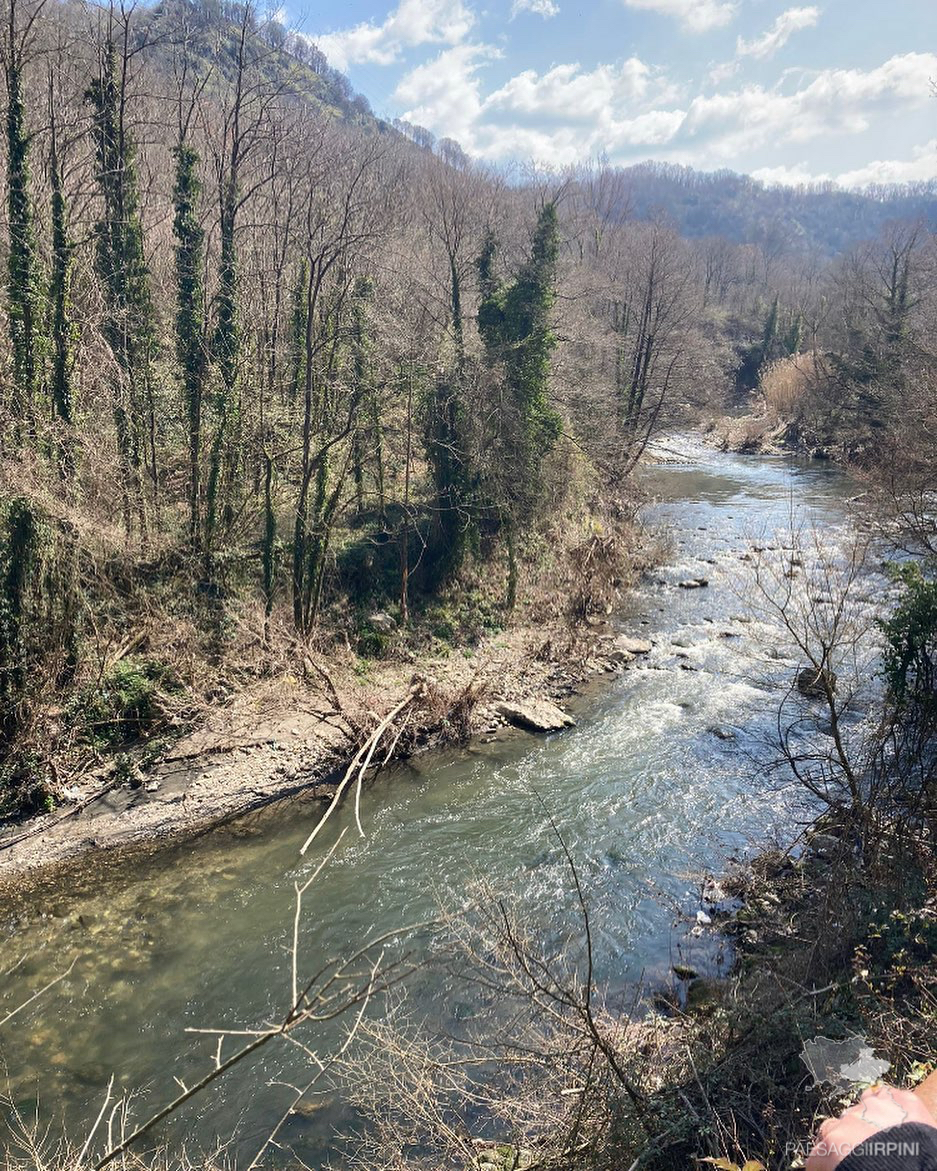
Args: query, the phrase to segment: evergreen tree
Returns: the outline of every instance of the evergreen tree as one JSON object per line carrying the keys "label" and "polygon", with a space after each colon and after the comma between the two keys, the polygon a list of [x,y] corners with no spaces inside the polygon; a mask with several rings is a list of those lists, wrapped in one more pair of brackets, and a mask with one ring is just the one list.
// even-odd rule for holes
{"label": "evergreen tree", "polygon": [[794,356],[800,352],[803,339],[803,314],[799,312],[794,312],[791,317],[790,326],[784,338],[783,347],[786,356]]}

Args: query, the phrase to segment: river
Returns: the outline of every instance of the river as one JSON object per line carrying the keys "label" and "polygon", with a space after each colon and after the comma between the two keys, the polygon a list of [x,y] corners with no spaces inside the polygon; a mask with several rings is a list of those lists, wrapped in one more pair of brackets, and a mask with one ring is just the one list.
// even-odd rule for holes
{"label": "river", "polygon": [[[699,904],[699,879],[776,833],[788,841],[803,810],[798,794],[771,781],[758,764],[780,694],[797,667],[778,630],[753,609],[746,553],[753,544],[769,544],[793,522],[817,525],[831,543],[843,533],[849,480],[826,463],[721,454],[690,443],[683,463],[648,467],[641,476],[651,499],[645,521],[670,533],[671,551],[664,565],[640,583],[620,620],[622,630],[654,640],[654,649],[589,699],[576,728],[542,740],[522,736],[416,760],[392,770],[367,794],[362,808],[367,838],[357,837],[350,808],[341,810],[323,838],[328,847],[345,824],[352,826],[309,894],[301,931],[304,970],[313,971],[322,957],[343,954],[373,933],[431,917],[440,901],[459,904],[475,875],[523,902],[528,923],[544,938],[562,938],[574,915],[569,874],[539,800],[557,821],[581,872],[596,929],[598,977],[614,991],[669,981],[674,960],[717,973],[727,957],[708,931],[695,938],[686,932]],[[294,882],[305,879],[322,854],[300,859],[299,848],[320,810],[311,803],[293,802],[149,859],[125,878],[102,877],[100,889],[63,892],[32,915],[3,924],[1,971],[16,970],[0,981],[0,1014],[75,961],[69,977],[24,1012],[0,1036],[10,1098],[22,1109],[39,1110],[55,1130],[65,1117],[75,1135],[95,1116],[112,1073],[118,1088],[137,1091],[133,1115],[143,1117],[209,1068],[214,1043],[182,1031],[188,1026],[251,1027],[276,1015],[288,998]],[[205,1144],[236,1129],[246,1152],[280,1112],[289,1093],[276,1081],[294,1076],[301,1055],[274,1045],[186,1110],[181,1123],[191,1143]],[[418,976],[411,993],[422,1016],[442,1027],[473,1012],[471,993],[437,972]],[[284,1137],[309,1159],[321,1156],[335,1110],[292,1119]],[[680,579],[707,577],[706,589],[681,590]]]}

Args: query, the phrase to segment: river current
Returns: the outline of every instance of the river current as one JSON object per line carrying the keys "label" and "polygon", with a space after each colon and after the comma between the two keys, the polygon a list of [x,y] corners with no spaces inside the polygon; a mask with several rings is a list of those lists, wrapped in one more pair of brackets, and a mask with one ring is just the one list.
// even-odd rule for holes
{"label": "river current", "polygon": [[[350,825],[341,845],[308,894],[300,932],[304,970],[313,971],[323,957],[346,954],[372,934],[432,917],[439,903],[458,906],[475,876],[522,903],[527,924],[543,939],[563,939],[575,915],[569,873],[543,809],[550,810],[579,868],[595,927],[598,979],[615,993],[672,981],[675,960],[715,975],[727,959],[709,934],[687,935],[700,901],[702,876],[723,873],[729,860],[774,837],[789,842],[808,813],[800,796],[762,764],[780,696],[799,665],[779,629],[752,604],[751,547],[784,546],[793,527],[816,527],[830,546],[843,538],[849,481],[826,463],[722,454],[681,440],[682,461],[644,469],[645,522],[670,538],[666,562],[638,584],[618,622],[623,632],[652,639],[655,647],[582,705],[577,728],[542,739],[523,736],[414,760],[389,772],[366,795],[362,809],[367,838],[358,838],[351,808],[342,808],[321,838],[325,849]],[[144,1117],[209,1068],[215,1044],[208,1038],[183,1032],[187,1026],[249,1028],[276,1017],[288,999],[294,889],[322,858],[298,853],[321,808],[293,801],[141,862],[136,871],[77,894],[68,890],[2,928],[0,975],[0,1015],[74,962],[70,975],[0,1033],[0,1051],[10,1103],[0,1108],[15,1125],[12,1105],[57,1127],[65,1120],[77,1135],[97,1113],[111,1075],[118,1090],[135,1090],[134,1117]],[[236,1131],[246,1153],[283,1110],[303,1055],[274,1045],[191,1105],[178,1123],[195,1146]],[[410,994],[425,1021],[442,1029],[473,1012],[472,994],[431,968],[416,979]],[[327,1110],[291,1119],[283,1138],[308,1159],[320,1158],[339,1112]],[[680,580],[707,578],[706,588],[681,589]]]}

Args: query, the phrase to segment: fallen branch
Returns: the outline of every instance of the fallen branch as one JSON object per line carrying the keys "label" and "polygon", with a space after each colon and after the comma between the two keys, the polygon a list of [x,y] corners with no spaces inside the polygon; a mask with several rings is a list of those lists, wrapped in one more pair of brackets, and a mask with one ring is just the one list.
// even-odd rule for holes
{"label": "fallen branch", "polygon": [[415,676],[405,697],[386,714],[373,731],[359,747],[334,793],[328,807],[302,846],[300,853],[303,857],[340,802],[353,777],[357,776],[355,811],[356,823],[361,837],[365,836],[360,818],[360,798],[363,780],[378,745],[384,734],[392,725],[395,719],[416,701],[425,695],[427,682],[423,676]]}

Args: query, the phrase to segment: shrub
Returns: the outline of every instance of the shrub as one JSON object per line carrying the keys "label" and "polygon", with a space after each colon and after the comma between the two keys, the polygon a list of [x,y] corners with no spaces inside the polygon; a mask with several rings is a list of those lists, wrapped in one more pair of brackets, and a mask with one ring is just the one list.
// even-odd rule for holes
{"label": "shrub", "polygon": [[759,380],[759,386],[769,412],[778,419],[790,419],[797,414],[802,401],[811,384],[813,371],[813,357],[809,354],[799,354],[772,362],[762,370]]}
{"label": "shrub", "polygon": [[129,657],[114,665],[112,670],[97,683],[81,692],[72,704],[70,709],[73,721],[93,743],[101,747],[115,746],[141,735],[152,727],[164,712],[164,697],[180,691],[180,685],[168,668],[153,660]]}
{"label": "shrub", "polygon": [[49,811],[54,807],[54,799],[50,790],[45,766],[36,753],[26,748],[17,748],[6,753],[0,763],[0,819]]}
{"label": "shrub", "polygon": [[937,689],[937,580],[929,580],[916,562],[890,567],[891,576],[903,587],[903,596],[891,617],[881,623],[886,642],[884,657],[884,673],[891,697],[898,703],[933,703]]}
{"label": "shrub", "polygon": [[363,658],[384,658],[391,641],[390,637],[367,626],[358,632],[357,641],[357,654]]}
{"label": "shrub", "polygon": [[29,726],[34,710],[47,688],[68,683],[75,668],[77,650],[76,546],[72,534],[22,495],[4,502],[0,514],[0,747],[10,749]]}

